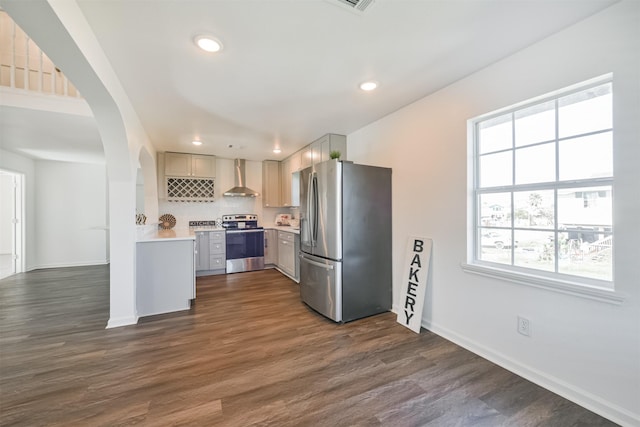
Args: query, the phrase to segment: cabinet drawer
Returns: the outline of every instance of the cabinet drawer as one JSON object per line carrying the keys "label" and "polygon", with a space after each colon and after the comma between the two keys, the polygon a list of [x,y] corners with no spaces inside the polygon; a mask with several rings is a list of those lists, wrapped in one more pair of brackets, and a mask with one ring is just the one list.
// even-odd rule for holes
{"label": "cabinet drawer", "polygon": [[210,257],[210,270],[226,269],[226,260],[224,255],[220,256],[221,255],[215,255]]}
{"label": "cabinet drawer", "polygon": [[225,254],[225,244],[223,243],[214,242],[210,241],[209,246],[209,252],[211,255],[218,254]]}
{"label": "cabinet drawer", "polygon": [[209,232],[209,240],[212,242],[219,242],[224,243],[225,239],[225,232]]}
{"label": "cabinet drawer", "polygon": [[278,231],[278,239],[281,240],[285,241],[294,242],[295,240],[295,234],[293,233]]}

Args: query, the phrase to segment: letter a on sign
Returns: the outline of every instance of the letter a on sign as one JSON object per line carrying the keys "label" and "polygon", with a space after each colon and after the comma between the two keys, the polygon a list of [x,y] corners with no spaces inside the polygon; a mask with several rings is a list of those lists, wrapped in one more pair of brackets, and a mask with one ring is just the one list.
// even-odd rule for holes
{"label": "letter a on sign", "polygon": [[407,246],[405,260],[402,266],[403,270],[403,280],[401,284],[401,298],[399,303],[397,321],[417,333],[421,332],[420,331],[423,310],[425,299],[427,281],[432,245],[432,240],[425,238],[413,236],[409,238]]}

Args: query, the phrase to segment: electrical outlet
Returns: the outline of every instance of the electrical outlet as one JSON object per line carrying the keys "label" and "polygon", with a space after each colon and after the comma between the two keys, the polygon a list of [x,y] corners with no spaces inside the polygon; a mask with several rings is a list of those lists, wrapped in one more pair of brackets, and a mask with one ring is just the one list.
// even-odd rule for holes
{"label": "electrical outlet", "polygon": [[529,319],[520,316],[519,315],[517,319],[518,321],[518,332],[523,335],[528,336],[532,335],[531,334],[531,323]]}

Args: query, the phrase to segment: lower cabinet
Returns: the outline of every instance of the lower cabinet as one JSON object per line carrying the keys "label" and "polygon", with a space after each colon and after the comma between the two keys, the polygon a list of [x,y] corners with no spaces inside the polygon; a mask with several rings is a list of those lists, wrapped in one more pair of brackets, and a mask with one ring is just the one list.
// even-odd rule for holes
{"label": "lower cabinet", "polygon": [[152,242],[137,242],[136,247],[136,306],[137,314],[141,317],[190,309],[191,300],[195,298],[194,255],[194,240],[159,239]]}
{"label": "lower cabinet", "polygon": [[199,231],[195,233],[196,237],[195,256],[196,262],[195,264],[196,276],[203,276],[219,274],[226,274],[226,245],[225,230],[219,231]]}
{"label": "lower cabinet", "polygon": [[297,234],[288,232],[278,231],[278,259],[277,266],[279,270],[296,281],[299,281],[299,261],[298,256],[300,241],[300,236]]}
{"label": "lower cabinet", "polygon": [[266,267],[272,267],[278,264],[278,231],[273,229],[265,229],[264,248],[264,263]]}

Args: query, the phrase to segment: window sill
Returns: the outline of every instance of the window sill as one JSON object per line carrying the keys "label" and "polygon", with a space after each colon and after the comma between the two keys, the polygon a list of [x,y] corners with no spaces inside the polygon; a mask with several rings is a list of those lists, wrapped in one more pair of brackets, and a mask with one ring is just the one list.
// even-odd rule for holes
{"label": "window sill", "polygon": [[507,281],[518,284],[530,286],[584,298],[616,305],[620,305],[625,301],[625,296],[612,290],[605,289],[582,284],[581,283],[538,276],[530,274],[502,269],[483,265],[462,263],[461,266],[464,272]]}

